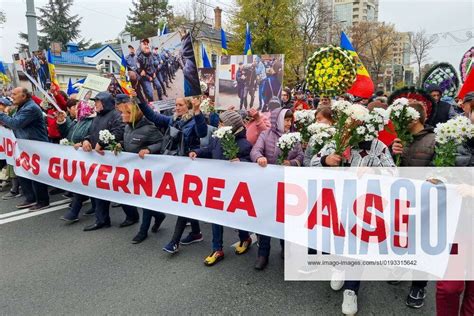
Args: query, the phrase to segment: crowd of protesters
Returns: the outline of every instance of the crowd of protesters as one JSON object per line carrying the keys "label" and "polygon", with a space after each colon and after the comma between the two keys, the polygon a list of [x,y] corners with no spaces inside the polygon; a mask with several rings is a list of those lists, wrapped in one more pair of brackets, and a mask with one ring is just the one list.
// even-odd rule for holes
{"label": "crowd of protesters", "polygon": [[[201,107],[202,97],[176,98],[174,111],[168,115],[156,112],[145,102],[136,102],[136,98],[122,94],[114,96],[108,92],[101,92],[92,99],[93,103],[78,100],[54,88],[49,91],[62,111],[31,94],[27,89],[19,87],[8,92],[8,96],[0,97],[0,124],[12,130],[17,138],[31,140],[56,143],[65,138],[77,148],[87,152],[96,151],[100,153],[106,148],[99,138],[99,131],[108,130],[126,152],[136,153],[142,159],[147,155],[169,155],[222,160],[226,159],[219,139],[210,137],[212,131],[221,126],[231,127],[239,150],[237,156],[233,161],[254,162],[263,168],[270,164],[276,164],[280,151],[276,144],[281,135],[294,131],[294,118],[297,111],[315,109],[315,121],[331,125],[335,122],[330,105],[338,99],[360,104],[371,110],[378,107],[385,108],[389,105],[383,92],[378,92],[369,99],[357,98],[347,94],[332,98],[323,95],[315,96],[302,90],[281,89],[281,100],[272,98],[268,103],[268,113],[263,113],[257,109],[203,113]],[[395,135],[379,135],[378,139],[361,143],[350,149],[350,158],[343,164],[352,167],[395,167],[393,155],[401,155],[401,166],[430,166],[434,157],[435,139],[433,129],[438,123],[443,123],[457,115],[465,115],[474,125],[474,92],[469,93],[457,103],[448,103],[441,100],[442,90],[434,86],[427,91],[434,100],[429,116],[425,105],[421,102],[412,100],[409,106],[419,114],[419,118],[410,124],[409,131],[413,137],[413,142],[404,145]],[[15,176],[13,167],[1,160],[1,167],[6,167],[10,190],[2,199],[18,199],[17,208],[35,211],[49,207],[49,197],[55,189],[36,181]],[[472,281],[438,281],[437,285],[436,302],[439,315],[474,315],[474,285]],[[111,227],[109,213],[111,202],[74,193],[66,193],[71,200],[70,207],[61,219],[68,224],[79,222],[81,210],[84,215],[95,216],[95,223],[84,227],[85,232]],[[339,167],[344,158],[327,147],[314,154],[298,143],[289,154],[283,165],[301,167]],[[178,252],[182,246],[202,241],[204,237],[198,220],[178,216],[173,234],[162,250],[171,254]],[[132,244],[142,243],[147,238],[151,225],[151,232],[156,233],[167,216],[160,212],[143,209],[138,233],[132,239]],[[343,299],[342,310],[344,314],[356,314],[360,281],[331,282],[331,287],[335,290],[343,289]],[[155,72],[148,74],[146,69],[137,70],[141,78],[152,77],[142,87],[149,102],[153,99],[148,90],[154,85],[160,98],[160,90],[165,95],[167,81],[172,79],[174,71],[162,73],[157,67]],[[223,226],[213,224],[211,253],[203,260],[205,265],[212,266],[224,259]],[[413,281],[405,302],[409,307],[419,308],[424,305],[426,281]],[[264,270],[269,263],[270,237],[258,234],[258,252],[255,269]],[[474,139],[459,149],[459,166],[474,166]],[[120,227],[130,226],[140,222],[139,212],[136,206],[120,205],[126,216]],[[238,230],[239,241],[235,250],[236,255],[245,254],[252,245],[251,232]],[[187,224],[191,224],[191,231],[183,237]],[[90,199],[92,207],[85,209],[85,202]],[[150,57],[150,63],[162,63]],[[134,58],[132,48],[128,58]],[[281,255],[284,261],[283,241]],[[163,59],[164,55],[155,58]]]}

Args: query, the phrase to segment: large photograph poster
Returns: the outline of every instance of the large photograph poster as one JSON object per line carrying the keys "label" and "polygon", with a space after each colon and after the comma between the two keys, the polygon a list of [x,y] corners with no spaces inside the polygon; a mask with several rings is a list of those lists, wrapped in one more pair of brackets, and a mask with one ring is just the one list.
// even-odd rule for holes
{"label": "large photograph poster", "polygon": [[140,100],[148,102],[164,101],[159,103],[170,103],[178,97],[200,95],[201,93],[197,67],[190,33],[184,30],[164,35],[147,38],[122,44],[122,50],[127,63],[128,74],[133,87],[135,89]]}
{"label": "large photograph poster", "polygon": [[79,91],[78,100],[88,101],[96,96],[100,92],[107,91],[112,79],[94,75],[89,74],[86,79]]}
{"label": "large photograph poster", "polygon": [[209,97],[213,102],[215,101],[216,87],[215,89],[216,73],[216,69],[214,68],[199,68],[199,77],[201,85],[201,88],[202,94],[209,96]]}
{"label": "large photograph poster", "polygon": [[280,99],[282,88],[284,64],[284,55],[227,55],[220,57],[220,62],[217,68],[217,86],[216,100],[217,108],[221,110],[225,110],[231,107],[238,109],[249,109],[254,108],[263,111],[268,111],[268,106],[272,99],[275,101]]}

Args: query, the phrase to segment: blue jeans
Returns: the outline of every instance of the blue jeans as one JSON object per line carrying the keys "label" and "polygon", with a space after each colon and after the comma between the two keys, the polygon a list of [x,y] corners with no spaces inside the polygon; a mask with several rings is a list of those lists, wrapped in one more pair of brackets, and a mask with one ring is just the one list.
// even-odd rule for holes
{"label": "blue jeans", "polygon": [[[110,224],[109,207],[110,209],[110,201],[101,200],[99,199],[95,199],[96,210],[95,214],[96,218],[96,224]],[[126,206],[122,205],[122,207],[126,215],[126,220],[137,220],[139,219],[139,215],[137,210],[136,207],[130,206]]]}
{"label": "blue jeans", "polygon": [[[82,208],[83,204],[83,202],[87,201],[88,197],[77,193],[73,193],[72,201],[71,204],[71,208],[64,216],[66,219],[73,220],[78,218],[79,213]],[[95,209],[95,200],[91,198],[92,209],[96,210]]]}
{"label": "blue jeans", "polygon": [[143,89],[145,95],[148,101],[151,102],[154,100],[153,97],[153,86],[157,87],[158,97],[161,101],[162,95],[161,86],[159,82],[156,77],[151,81],[148,80],[147,77],[141,77],[140,80],[141,85]]}
{"label": "blue jeans", "polygon": [[[258,238],[258,246],[259,244],[258,252],[258,256],[269,257],[271,245],[271,237],[263,235],[257,234]],[[284,240],[280,238],[280,244],[282,249],[284,249]]]}
{"label": "blue jeans", "polygon": [[152,217],[156,218],[155,219],[155,225],[160,226],[166,216],[165,214],[160,212],[148,210],[149,209],[143,209],[142,223],[141,224],[138,234],[145,235],[147,235],[150,226]]}
{"label": "blue jeans", "polygon": [[353,290],[357,296],[358,293],[358,289],[359,291],[361,281],[345,281],[344,284],[344,289],[345,289]]}
{"label": "blue jeans", "polygon": [[[212,242],[213,251],[222,251],[223,247],[223,226],[215,224],[212,224],[212,233],[213,237]],[[249,232],[241,230],[238,230],[239,240],[242,242],[250,238]]]}
{"label": "blue jeans", "polygon": [[266,81],[262,81],[259,86],[258,90],[259,94],[259,110],[261,110],[263,105],[264,105],[264,82]]}
{"label": "blue jeans", "polygon": [[191,219],[179,216],[176,223],[175,228],[172,239],[171,241],[177,244],[179,244],[180,241],[186,227],[187,222],[191,222],[191,233],[194,235],[201,233],[200,226],[198,221],[194,219]]}

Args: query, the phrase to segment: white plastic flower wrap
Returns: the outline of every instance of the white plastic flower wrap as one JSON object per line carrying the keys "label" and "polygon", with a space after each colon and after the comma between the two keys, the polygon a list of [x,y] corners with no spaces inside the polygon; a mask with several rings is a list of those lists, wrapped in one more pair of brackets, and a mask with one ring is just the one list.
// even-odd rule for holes
{"label": "white plastic flower wrap", "polygon": [[122,148],[119,142],[117,144],[115,136],[108,130],[102,130],[100,131],[99,132],[99,141],[102,147],[106,150],[110,150],[114,152],[114,154],[117,154],[122,151]]}
{"label": "white plastic flower wrap", "polygon": [[69,140],[66,138],[62,138],[64,139],[61,139],[59,143],[60,145],[67,146],[71,145],[71,141],[70,143]]}
{"label": "white plastic flower wrap", "polygon": [[316,122],[308,126],[308,131],[311,136],[308,144],[312,149],[312,153],[315,154],[319,152],[329,140],[331,140],[337,130],[329,124],[321,123]]}
{"label": "white plastic flower wrap", "polygon": [[301,135],[298,131],[293,133],[287,133],[282,135],[279,139],[277,143],[277,145],[281,152],[278,158],[278,164],[282,165],[284,161],[288,159],[288,156],[291,150],[299,143],[301,143],[302,137],[301,139]]}
{"label": "white plastic flower wrap", "polygon": [[458,116],[444,123],[437,124],[435,131],[435,137],[436,143],[434,165],[440,167],[446,167],[455,166],[455,161],[457,149],[458,146],[463,144],[469,139],[474,137],[474,126],[469,119],[463,116]]}
{"label": "white plastic flower wrap", "polygon": [[302,110],[300,111],[296,111],[294,117],[296,130],[301,134],[302,142],[302,143],[307,144],[311,135],[308,131],[308,126],[314,122],[315,120],[315,111],[313,110]]}
{"label": "white plastic flower wrap", "polygon": [[[413,141],[413,137],[409,131],[409,125],[415,120],[419,119],[420,115],[415,109],[409,106],[409,100],[405,98],[398,98],[387,110],[389,119],[390,119],[393,125],[395,130],[393,132],[401,141],[404,146],[405,146]],[[398,167],[401,162],[401,158],[399,154],[394,161]]]}
{"label": "white plastic flower wrap", "polygon": [[237,158],[238,152],[239,152],[239,148],[236,142],[235,136],[232,131],[232,126],[224,126],[219,128],[213,133],[212,137],[219,139],[223,150],[223,154],[227,159],[231,160]]}

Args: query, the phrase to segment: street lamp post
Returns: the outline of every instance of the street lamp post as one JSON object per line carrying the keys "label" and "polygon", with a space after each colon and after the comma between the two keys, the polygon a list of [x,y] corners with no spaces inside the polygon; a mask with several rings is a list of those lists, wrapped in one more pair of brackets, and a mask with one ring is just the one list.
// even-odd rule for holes
{"label": "street lamp post", "polygon": [[34,0],[27,0],[26,3],[27,7],[26,14],[27,19],[28,37],[29,52],[37,51],[38,49],[38,38],[37,34],[36,17],[34,4]]}

